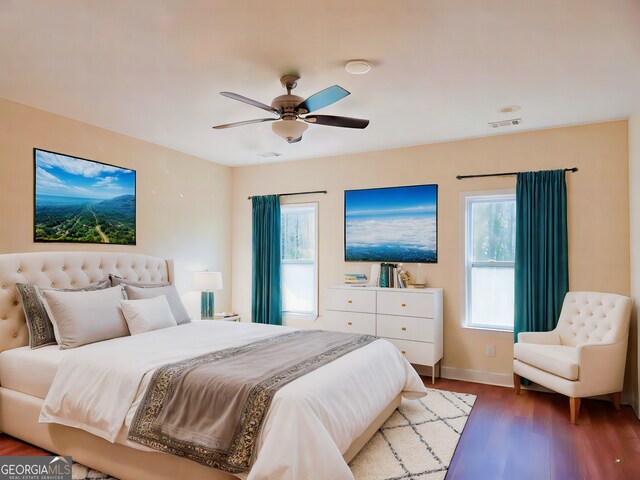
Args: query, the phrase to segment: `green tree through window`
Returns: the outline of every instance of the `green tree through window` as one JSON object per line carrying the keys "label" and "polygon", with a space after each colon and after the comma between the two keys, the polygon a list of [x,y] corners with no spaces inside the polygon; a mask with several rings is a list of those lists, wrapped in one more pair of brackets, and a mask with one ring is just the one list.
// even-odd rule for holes
{"label": "green tree through window", "polygon": [[473,261],[500,261],[513,262],[515,258],[515,201],[508,201],[474,202],[472,215],[473,223]]}

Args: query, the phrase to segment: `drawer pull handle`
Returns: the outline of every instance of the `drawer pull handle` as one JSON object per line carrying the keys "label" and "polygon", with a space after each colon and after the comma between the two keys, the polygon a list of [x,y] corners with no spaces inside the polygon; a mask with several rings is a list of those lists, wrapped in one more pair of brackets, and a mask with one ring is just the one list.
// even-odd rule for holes
{"label": "drawer pull handle", "polygon": [[347,322],[347,325],[351,326],[352,324],[352,322]]}
{"label": "drawer pull handle", "polygon": [[352,304],[352,300],[350,300],[346,301],[350,304]]}
{"label": "drawer pull handle", "polygon": [[402,303],[404,304],[401,304],[402,307],[406,307],[406,304]]}
{"label": "drawer pull handle", "polygon": [[402,331],[406,331],[406,327],[401,327],[401,329]]}
{"label": "drawer pull handle", "polygon": [[406,355],[406,351],[405,352],[404,350],[400,352],[404,355]]}

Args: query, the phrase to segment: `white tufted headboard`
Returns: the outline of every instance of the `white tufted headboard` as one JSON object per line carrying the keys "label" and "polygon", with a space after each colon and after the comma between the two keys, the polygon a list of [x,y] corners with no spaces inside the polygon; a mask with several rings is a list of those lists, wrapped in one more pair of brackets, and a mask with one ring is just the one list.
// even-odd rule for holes
{"label": "white tufted headboard", "polygon": [[614,343],[627,338],[628,334],[632,304],[631,298],[616,294],[592,292],[568,292],[565,297],[556,330],[560,337],[561,345],[575,346],[582,343],[594,343],[599,342]]}
{"label": "white tufted headboard", "polygon": [[32,252],[0,255],[0,351],[20,347],[28,344],[28,333],[20,297],[15,287],[15,283],[28,283],[50,288],[79,288],[108,278],[110,273],[129,280],[150,283],[173,282],[173,261],[145,255],[128,253],[94,252]]}

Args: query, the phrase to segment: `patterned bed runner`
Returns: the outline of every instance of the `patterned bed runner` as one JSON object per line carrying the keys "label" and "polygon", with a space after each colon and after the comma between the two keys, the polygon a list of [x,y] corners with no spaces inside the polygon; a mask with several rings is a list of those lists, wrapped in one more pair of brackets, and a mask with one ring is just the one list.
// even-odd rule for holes
{"label": "patterned bed runner", "polygon": [[187,458],[202,464],[232,473],[239,473],[250,468],[258,435],[273,397],[279,389],[299,377],[375,340],[373,336],[314,330],[300,330],[251,343],[247,345],[218,351],[160,367],[155,371],[129,431],[128,439],[157,450]]}

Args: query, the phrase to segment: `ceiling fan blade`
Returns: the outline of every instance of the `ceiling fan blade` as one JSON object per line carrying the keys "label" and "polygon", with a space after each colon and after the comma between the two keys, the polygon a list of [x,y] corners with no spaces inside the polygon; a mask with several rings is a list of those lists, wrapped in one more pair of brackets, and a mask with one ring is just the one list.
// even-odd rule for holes
{"label": "ceiling fan blade", "polygon": [[300,142],[302,138],[302,134],[300,137],[292,139],[291,141],[288,141],[289,144],[296,143]]}
{"label": "ceiling fan blade", "polygon": [[351,128],[363,129],[367,127],[369,123],[369,120],[342,116],[320,115],[307,115],[303,120],[309,123],[329,126]]}
{"label": "ceiling fan blade", "polygon": [[275,121],[279,118],[262,118],[264,119],[259,119],[243,121],[226,124],[219,125],[211,127],[214,129],[224,129],[239,126],[258,123]]}
{"label": "ceiling fan blade", "polygon": [[221,95],[259,108],[270,112],[276,114],[280,113],[275,109],[270,106],[260,102],[243,96],[235,93],[223,91],[224,92],[220,92]]}
{"label": "ceiling fan blade", "polygon": [[334,85],[314,94],[306,99],[295,107],[296,110],[304,110],[308,113],[321,109],[338,101],[350,94],[351,93],[337,85]]}

